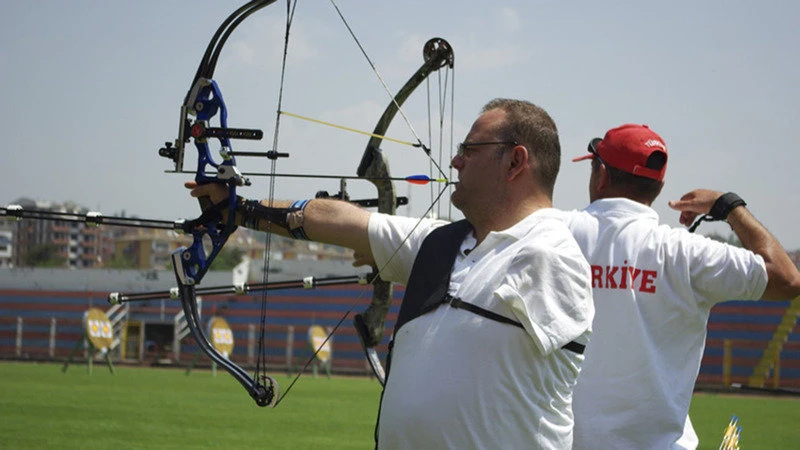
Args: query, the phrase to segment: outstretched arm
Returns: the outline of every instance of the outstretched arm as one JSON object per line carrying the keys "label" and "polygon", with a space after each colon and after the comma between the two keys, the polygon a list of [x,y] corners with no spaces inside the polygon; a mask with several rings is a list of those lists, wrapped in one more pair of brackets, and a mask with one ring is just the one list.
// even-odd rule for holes
{"label": "outstretched arm", "polygon": [[[767,287],[761,298],[767,300],[784,300],[791,299],[800,295],[800,273],[776,238],[742,205],[734,208],[728,214],[726,219],[734,232],[742,243],[744,247],[763,257],[766,264],[768,279]],[[670,201],[669,206],[674,209],[680,211],[680,221],[683,225],[690,226],[698,215],[709,213],[715,202],[724,194],[721,192],[703,189],[697,189],[686,194],[677,201]]]}
{"label": "outstretched arm", "polygon": [[[358,254],[371,255],[368,233],[368,224],[371,213],[353,204],[338,200],[324,199],[315,199],[307,204],[302,215],[302,225],[307,236],[314,241],[351,248]],[[227,198],[227,186],[215,183],[199,185],[192,181],[184,184],[191,190],[192,197],[208,197],[215,205]],[[290,236],[286,229],[271,224],[264,219],[258,223],[258,230],[266,231],[285,236]],[[267,200],[262,200],[261,205],[279,208],[290,208],[292,201],[275,201],[270,206]],[[244,225],[241,219],[236,217],[237,225]]]}

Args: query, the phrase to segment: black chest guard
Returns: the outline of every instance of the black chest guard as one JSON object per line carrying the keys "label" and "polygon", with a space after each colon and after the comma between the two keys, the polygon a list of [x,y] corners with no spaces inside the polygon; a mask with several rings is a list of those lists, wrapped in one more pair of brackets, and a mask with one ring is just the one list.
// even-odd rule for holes
{"label": "black chest guard", "polygon": [[[461,244],[472,227],[465,219],[435,229],[425,238],[415,259],[394,329],[394,335],[406,323],[435,309],[445,302],[453,307],[465,310],[495,321],[525,329],[522,323],[447,294],[453,266]],[[582,355],[585,346],[574,341],[566,344],[563,348]]]}

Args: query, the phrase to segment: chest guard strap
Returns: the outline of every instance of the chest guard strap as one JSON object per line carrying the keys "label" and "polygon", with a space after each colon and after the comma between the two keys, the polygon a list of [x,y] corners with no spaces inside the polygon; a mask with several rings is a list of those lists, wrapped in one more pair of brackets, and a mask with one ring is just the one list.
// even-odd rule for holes
{"label": "chest guard strap", "polygon": [[472,227],[465,219],[435,229],[425,238],[415,259],[394,329],[394,335],[407,322],[434,309],[444,302],[448,290],[452,269],[461,244]]}

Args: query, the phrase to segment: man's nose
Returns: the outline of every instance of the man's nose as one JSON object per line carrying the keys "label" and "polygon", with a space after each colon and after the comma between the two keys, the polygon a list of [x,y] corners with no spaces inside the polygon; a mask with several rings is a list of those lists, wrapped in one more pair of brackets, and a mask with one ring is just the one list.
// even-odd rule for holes
{"label": "man's nose", "polygon": [[452,158],[451,162],[450,167],[455,169],[460,171],[463,166],[464,160],[462,156],[458,155],[456,155]]}

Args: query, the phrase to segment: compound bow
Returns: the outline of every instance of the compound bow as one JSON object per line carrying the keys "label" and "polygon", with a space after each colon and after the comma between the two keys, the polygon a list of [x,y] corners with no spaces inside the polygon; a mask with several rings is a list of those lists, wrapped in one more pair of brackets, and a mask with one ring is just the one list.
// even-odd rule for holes
{"label": "compound bow", "polygon": [[[275,406],[280,400],[276,381],[265,374],[265,368],[260,358],[253,376],[217,351],[200,325],[200,318],[196,300],[197,290],[195,286],[200,282],[236,227],[234,220],[237,201],[237,187],[251,184],[236,166],[235,155],[265,156],[273,161],[289,155],[272,150],[261,154],[234,152],[231,139],[261,140],[264,132],[254,129],[229,128],[227,124],[227,110],[220,89],[212,77],[222,48],[234,29],[251,14],[275,2],[275,0],[253,0],[238,9],[225,20],[211,39],[181,108],[178,136],[173,143],[167,143],[158,153],[174,162],[174,172],[183,173],[186,143],[193,142],[198,152],[195,180],[198,184],[219,183],[228,186],[228,200],[214,206],[208,199],[200,198],[201,216],[184,224],[183,228],[193,235],[193,243],[188,247],[181,247],[171,254],[178,287],[178,295],[189,327],[201,350],[242,384],[259,406]],[[444,39],[436,38],[426,42],[423,53],[424,63],[392,99],[377,124],[357,170],[358,177],[368,180],[378,188],[378,212],[394,214],[397,203],[396,193],[389,172],[387,159],[379,147],[391,122],[407,98],[431,74],[444,67],[453,67],[453,51]],[[356,318],[356,326],[373,370],[383,384],[383,371],[374,348],[381,340],[385,317],[391,302],[391,284],[380,279],[377,270],[373,282],[373,298],[370,307]],[[221,161],[217,163],[212,156],[208,143],[209,138],[219,140]],[[265,309],[262,305],[262,329],[260,342],[263,346]],[[293,10],[289,1],[288,8],[287,36]],[[430,157],[430,150],[418,139],[417,147],[423,148]],[[219,127],[211,127],[211,120],[218,115]],[[205,250],[203,241],[210,241],[210,251]],[[225,209],[229,212],[224,220],[220,211]]]}
{"label": "compound bow", "polygon": [[[174,161],[174,173],[183,173],[186,143],[193,143],[199,154],[194,178],[198,184],[219,183],[228,186],[228,198],[215,206],[206,198],[199,199],[202,212],[197,219],[182,221],[168,221],[106,217],[96,213],[89,213],[84,217],[71,213],[49,213],[41,211],[25,211],[16,206],[0,209],[2,215],[49,220],[81,221],[91,225],[105,224],[180,230],[192,234],[192,245],[175,250],[172,254],[172,261],[178,287],[169,295],[179,298],[189,327],[199,347],[218,365],[226,370],[244,387],[259,406],[274,406],[280,401],[277,382],[264,373],[265,369],[261,358],[253,376],[217,351],[201,325],[196,298],[198,285],[236,227],[234,220],[237,203],[237,187],[251,184],[236,165],[235,155],[264,156],[273,161],[272,180],[275,176],[274,160],[290,155],[272,150],[264,153],[234,152],[231,139],[259,140],[263,138],[262,130],[228,127],[226,106],[220,89],[213,77],[222,48],[236,27],[248,17],[277,0],[252,0],[229,15],[216,31],[207,47],[181,107],[178,136],[159,150],[159,154]],[[378,212],[394,214],[398,203],[386,156],[379,147],[392,120],[398,112],[406,119],[400,108],[413,91],[433,73],[444,67],[454,68],[453,50],[443,38],[433,38],[423,48],[424,63],[393,98],[376,125],[357,170],[357,176],[374,184],[378,190],[378,200],[355,201],[364,206],[378,206]],[[384,379],[383,370],[374,348],[380,342],[392,294],[391,284],[380,279],[380,270],[374,268],[373,283],[373,298],[368,310],[356,316],[355,324],[369,361],[382,384]],[[449,182],[437,163],[431,158],[443,178],[436,179],[424,176],[411,176],[402,179],[415,184],[425,184],[431,181]],[[221,162],[214,160],[209,145],[209,139],[218,139]],[[294,11],[290,0],[287,4],[287,25],[285,45],[288,45],[289,28]],[[109,295],[110,302],[133,301],[136,293],[125,298],[125,294]],[[266,279],[264,284],[254,287],[259,290],[286,288],[280,285],[272,286]],[[430,149],[417,137],[416,147],[422,148],[430,158]],[[151,299],[154,295],[163,297],[164,293],[138,294],[139,299]],[[265,310],[262,305],[262,328],[260,342],[263,346]],[[216,115],[219,123],[218,128],[210,125]],[[342,283],[340,279],[332,279],[323,283]],[[210,243],[210,250],[206,250],[204,242]],[[310,283],[302,279],[304,287]],[[287,52],[284,48],[284,66]]]}

